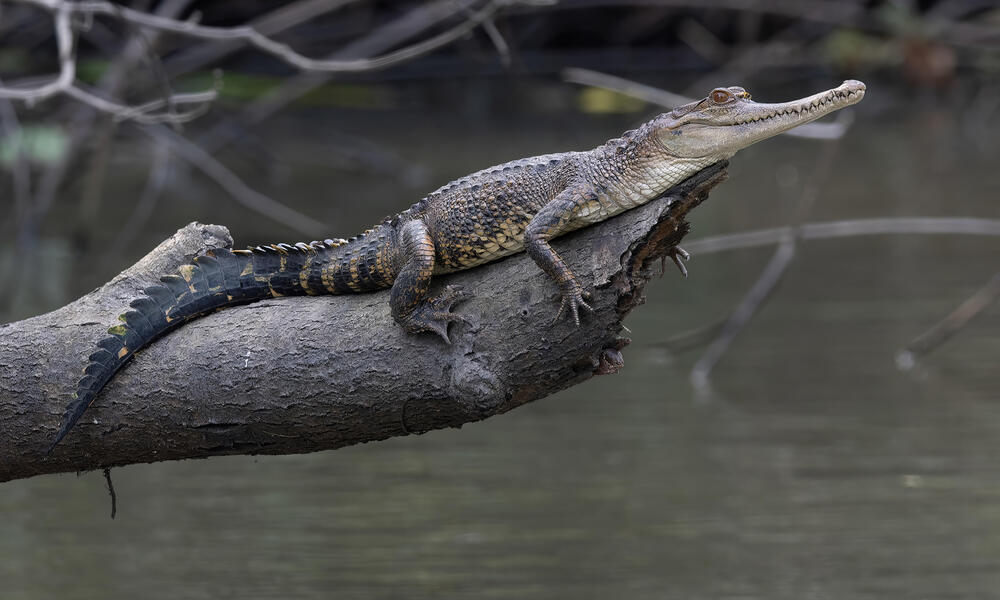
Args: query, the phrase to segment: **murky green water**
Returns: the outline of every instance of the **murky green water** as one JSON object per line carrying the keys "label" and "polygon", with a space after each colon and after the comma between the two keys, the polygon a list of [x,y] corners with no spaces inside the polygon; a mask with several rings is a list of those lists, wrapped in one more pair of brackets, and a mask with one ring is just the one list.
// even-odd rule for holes
{"label": "murky green water", "polygon": [[[5,599],[78,598],[634,598],[845,599],[997,597],[1000,586],[1000,312],[994,307],[910,374],[895,370],[892,354],[981,285],[998,267],[1000,239],[949,236],[861,238],[805,244],[778,292],[716,368],[712,396],[695,396],[686,375],[698,352],[673,357],[659,345],[669,336],[718,317],[739,299],[771,255],[768,249],[695,256],[686,282],[672,272],[648,288],[649,301],[628,320],[634,342],[625,354],[626,369],[499,417],[463,428],[305,456],[219,459],[136,466],[114,471],[120,512],[113,522],[100,474],[50,476],[0,485],[0,597]],[[324,130],[369,130],[375,121],[283,122],[265,134],[271,157],[252,147],[230,163],[245,170],[277,160],[257,183],[332,225],[331,235],[350,234],[454,176],[519,155],[593,145],[628,124],[626,118],[530,120],[476,127],[424,119],[415,127],[396,117],[381,118],[375,137],[428,168],[426,181],[414,188],[381,173],[347,174],[324,168]],[[896,215],[1000,216],[997,140],[964,141],[939,110],[862,117],[842,145],[810,220]],[[784,224],[822,149],[816,142],[781,139],[745,151],[733,162],[731,177],[695,215],[695,236]],[[239,244],[298,237],[236,207],[195,176],[181,181],[145,230],[115,263],[69,262],[64,290],[51,291],[52,307],[94,286],[177,227],[193,219],[230,224]],[[112,183],[121,197],[106,200],[105,214],[114,214],[136,195],[134,174]],[[121,158],[114,167],[124,174],[144,168],[140,160]],[[116,224],[110,222],[103,241],[114,240]],[[56,234],[53,264],[62,264]]]}

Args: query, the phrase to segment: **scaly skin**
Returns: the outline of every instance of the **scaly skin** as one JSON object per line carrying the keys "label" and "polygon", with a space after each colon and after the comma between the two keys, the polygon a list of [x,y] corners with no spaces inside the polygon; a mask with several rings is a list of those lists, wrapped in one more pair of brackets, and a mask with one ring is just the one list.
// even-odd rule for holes
{"label": "scaly skin", "polygon": [[737,150],[860,101],[866,89],[861,82],[847,81],[837,88],[785,104],[757,104],[741,87],[717,88],[706,98],[664,114],[590,151],[559,153],[517,160],[478,172],[445,185],[405,211],[352,239],[262,247],[246,250],[212,250],[145,291],[93,353],[52,447],[62,440],[111,377],[137,351],[175,327],[218,308],[277,296],[355,293],[391,287],[390,304],[393,318],[409,333],[432,332],[448,341],[448,324],[462,319],[450,309],[467,294],[449,285],[439,297],[426,297],[433,275],[471,268],[523,250],[555,281],[563,297],[557,316],[567,311],[578,325],[580,310],[589,310],[584,289],[548,242],[555,237],[605,219],[649,201],[705,167],[731,157]]}

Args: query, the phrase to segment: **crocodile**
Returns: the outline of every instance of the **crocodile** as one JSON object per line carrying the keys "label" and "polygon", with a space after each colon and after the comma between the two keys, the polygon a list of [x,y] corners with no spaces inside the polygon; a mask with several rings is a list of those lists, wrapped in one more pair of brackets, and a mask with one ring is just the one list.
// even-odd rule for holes
{"label": "crocodile", "polygon": [[391,288],[389,296],[392,318],[408,333],[434,333],[448,342],[448,324],[465,320],[451,309],[469,294],[457,286],[446,286],[436,297],[427,294],[434,276],[471,268],[524,250],[555,283],[562,297],[556,319],[566,312],[579,326],[581,311],[590,311],[589,294],[549,243],[553,238],[600,221],[647,202],[706,167],[733,156],[738,150],[861,101],[867,88],[859,81],[849,80],[835,88],[786,103],[756,103],[743,87],[719,87],[703,99],[676,108],[591,150],[533,156],[485,169],[446,184],[404,211],[349,240],[331,239],[309,243],[277,244],[241,250],[213,249],[143,291],[92,354],[49,452],[67,435],[110,378],[139,350],[176,327],[216,309],[280,296],[356,293]]}

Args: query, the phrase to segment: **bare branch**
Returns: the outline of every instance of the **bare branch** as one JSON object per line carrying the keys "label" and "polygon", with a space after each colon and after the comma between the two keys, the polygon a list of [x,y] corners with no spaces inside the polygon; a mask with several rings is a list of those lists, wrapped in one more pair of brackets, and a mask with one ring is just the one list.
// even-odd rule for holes
{"label": "bare branch", "polygon": [[[30,167],[23,151],[23,131],[15,111],[9,99],[0,99],[0,130],[6,138],[17,140],[18,146],[11,167],[13,190],[13,195],[11,199],[14,205],[13,210],[9,211],[7,218],[0,222],[0,227],[5,227],[8,223],[7,219],[18,219],[22,212],[30,205],[31,189]],[[0,283],[5,279],[0,275]]]}
{"label": "bare branch", "polygon": [[[217,92],[213,90],[192,94],[171,95],[161,100],[131,107],[101,97],[85,90],[75,84],[76,64],[71,18],[75,14],[87,16],[104,15],[118,18],[130,24],[158,31],[213,41],[245,43],[271,55],[302,71],[313,72],[355,72],[379,70],[419,57],[458,39],[482,24],[487,23],[497,11],[516,0],[491,0],[458,24],[442,33],[407,47],[372,58],[340,59],[312,59],[299,54],[289,46],[271,39],[251,26],[215,27],[144,12],[102,0],[71,2],[64,0],[12,0],[42,8],[52,13],[60,59],[60,73],[54,81],[34,87],[21,88],[17,85],[0,88],[0,97],[33,103],[56,95],[65,94],[98,110],[112,115],[118,120],[133,120],[141,123],[184,122],[200,115],[208,106],[201,106],[187,112],[175,113],[172,109],[159,113],[154,111],[175,105],[208,103],[216,99]],[[496,28],[489,23],[486,28],[492,40],[497,43]],[[306,12],[321,10],[319,5],[305,7]],[[502,45],[497,45],[503,57]]]}
{"label": "bare branch", "polygon": [[[457,9],[464,10],[475,4],[475,0],[435,0],[411,10],[371,32],[367,35],[346,45],[329,56],[330,60],[367,56],[387,51],[435,27],[452,17]],[[270,117],[295,100],[322,85],[333,77],[334,73],[303,72],[285,81],[276,89],[250,102],[243,110],[237,121],[242,125],[257,123]],[[235,139],[233,124],[224,122],[217,124],[199,137],[199,144],[213,154]]]}
{"label": "bare branch", "polygon": [[[967,235],[1000,236],[1000,219],[993,219],[966,217],[914,217],[892,218],[888,217],[811,223],[801,224],[801,239],[806,240],[832,239],[859,236],[890,235]],[[689,252],[703,254],[773,245],[789,234],[791,227],[779,227],[700,238],[683,244]]]}
{"label": "bare branch", "polygon": [[918,358],[927,354],[941,345],[966,326],[975,317],[1000,298],[1000,272],[998,272],[978,291],[963,302],[949,315],[909,343],[904,349],[897,353],[896,360],[897,367],[902,370],[909,370],[914,367]]}
{"label": "bare branch", "polygon": [[780,282],[797,253],[797,246],[802,234],[802,223],[819,196],[823,181],[827,179],[832,169],[833,159],[840,144],[832,144],[825,147],[818,158],[810,181],[804,186],[797,204],[797,224],[788,229],[788,234],[782,238],[774,255],[748,293],[732,312],[713,341],[692,369],[690,376],[691,381],[698,392],[705,393],[709,391],[709,376],[714,366],[723,355],[730,345],[767,300]]}
{"label": "bare branch", "polygon": [[728,349],[731,343],[743,329],[777,285],[796,254],[796,243],[793,236],[789,235],[781,243],[773,256],[757,280],[741,301],[731,313],[712,342],[691,370],[690,381],[697,391],[704,393],[710,389],[709,376],[715,365]]}
{"label": "bare branch", "polygon": [[122,252],[144,226],[153,213],[155,206],[170,182],[171,166],[171,155],[170,148],[166,143],[156,142],[153,146],[153,154],[148,176],[143,190],[131,213],[125,223],[120,229],[117,236],[104,252],[103,262],[108,266],[114,261],[120,261]]}
{"label": "bare branch", "polygon": [[[1000,219],[991,219],[956,217],[914,217],[910,218],[878,218],[812,223],[805,223],[799,228],[802,240],[818,240],[860,236],[907,235],[967,235],[1000,237]],[[781,227],[707,237],[685,242],[684,247],[693,254],[706,254],[774,245],[793,234],[794,227]],[[727,319],[723,318],[673,336],[657,344],[658,347],[677,352],[693,348],[706,343],[718,334]],[[905,349],[896,357],[900,368],[912,367],[914,356],[907,357]],[[966,302],[971,301],[995,284],[996,278]],[[931,333],[932,329],[912,342],[907,348],[914,347]],[[967,314],[966,303],[954,312]],[[924,354],[933,348],[928,347]]]}
{"label": "bare branch", "polygon": [[510,49],[508,44],[501,33],[497,28],[492,19],[488,19],[483,22],[483,28],[494,45],[500,57],[501,62],[505,67],[509,67],[511,63]]}
{"label": "bare branch", "polygon": [[[11,86],[0,85],[0,99],[21,100],[30,105],[57,95],[67,95],[101,112],[110,114],[117,120],[134,120],[141,123],[182,122],[188,121],[203,113],[209,103],[216,99],[218,93],[215,89],[197,93],[171,95],[165,98],[137,106],[129,106],[108,100],[84,89],[76,84],[76,56],[74,47],[75,41],[71,25],[71,15],[79,10],[80,4],[68,3],[61,0],[16,0],[41,6],[53,12],[53,21],[59,56],[60,72],[53,81],[36,87],[19,87],[17,83]],[[174,105],[201,105],[190,111],[174,113]],[[166,106],[169,111],[161,113],[154,112]],[[157,19],[164,17],[150,16]]]}
{"label": "bare branch", "polygon": [[14,0],[61,13],[68,14],[106,15],[120,18],[125,21],[148,28],[195,38],[222,41],[240,41],[271,55],[303,71],[332,72],[355,72],[379,70],[424,55],[461,37],[488,19],[511,0],[491,0],[461,23],[442,33],[416,44],[378,57],[342,60],[313,59],[300,54],[287,45],[276,41],[262,34],[250,26],[225,27],[207,26],[190,21],[183,21],[158,16],[100,0],[85,0],[80,2],[68,3],[64,0]]}
{"label": "bare branch", "polygon": [[[279,6],[273,11],[251,21],[249,25],[262,34],[272,36],[329,12],[333,11],[359,0],[300,0]],[[237,40],[225,42],[210,41],[193,47],[180,49],[170,59],[166,69],[171,76],[183,74],[217,61],[242,48],[244,44]]]}
{"label": "bare branch", "polygon": [[248,208],[308,236],[321,237],[329,231],[325,224],[287,206],[253,189],[235,174],[210,154],[193,142],[167,128],[158,126],[140,126],[141,131],[158,141],[168,144],[177,155],[190,165],[199,170],[217,183],[236,200]]}
{"label": "bare branch", "polygon": [[[193,120],[207,111],[211,102],[216,99],[218,93],[215,89],[202,92],[174,94],[136,106],[126,105],[107,100],[78,86],[71,86],[63,90],[65,94],[78,100],[101,112],[109,114],[117,121],[133,121],[143,124],[174,123],[183,123]],[[192,110],[177,112],[176,107],[195,104]],[[156,112],[166,108],[166,112]]]}
{"label": "bare branch", "polygon": [[74,48],[74,38],[71,26],[71,5],[60,1],[49,9],[53,11],[53,24],[57,43],[60,71],[57,77],[49,83],[34,88],[22,89],[7,87],[0,87],[0,98],[14,99],[32,103],[61,93],[73,85],[76,74],[76,66]]}

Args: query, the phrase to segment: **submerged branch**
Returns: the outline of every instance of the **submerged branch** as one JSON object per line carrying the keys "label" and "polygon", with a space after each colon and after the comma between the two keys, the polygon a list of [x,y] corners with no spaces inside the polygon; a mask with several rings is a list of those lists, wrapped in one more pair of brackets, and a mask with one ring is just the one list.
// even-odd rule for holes
{"label": "submerged branch", "polygon": [[997,301],[1000,296],[1000,273],[996,273],[982,288],[964,301],[949,315],[912,341],[896,355],[896,365],[903,370],[908,370],[915,366],[917,359],[927,354],[944,343],[966,326],[985,309]]}
{"label": "submerged branch", "polygon": [[[817,240],[859,236],[888,235],[967,235],[1000,236],[1000,219],[961,217],[902,217],[898,218],[876,218],[810,223],[805,223],[798,228],[802,240]],[[942,343],[955,332],[954,325],[962,326],[995,299],[991,294],[1000,290],[1000,274],[996,276],[940,323],[917,338],[897,356],[897,363],[903,369],[911,367],[918,356],[925,354]],[[794,227],[782,227],[705,237],[685,242],[684,247],[693,254],[705,254],[775,245],[793,233]],[[655,345],[673,352],[682,352],[703,346],[719,333],[728,317],[724,317],[673,336]],[[912,350],[916,350],[913,355],[906,355]],[[947,331],[947,336],[941,337]]]}
{"label": "submerged branch", "polygon": [[695,389],[702,393],[710,391],[709,377],[714,366],[722,357],[735,339],[743,330],[780,283],[797,253],[797,246],[802,234],[802,223],[819,196],[822,185],[831,172],[837,145],[833,144],[825,147],[818,159],[816,166],[808,184],[804,187],[798,200],[797,223],[790,227],[787,235],[782,238],[772,258],[741,302],[734,308],[714,339],[692,369],[690,379]]}
{"label": "submerged branch", "polygon": [[[800,226],[802,240],[834,239],[846,237],[884,235],[969,235],[1000,236],[1000,219],[965,217],[888,217],[807,223]],[[686,242],[685,247],[690,253],[710,253],[773,245],[792,232],[792,227],[777,227],[702,238]]]}

